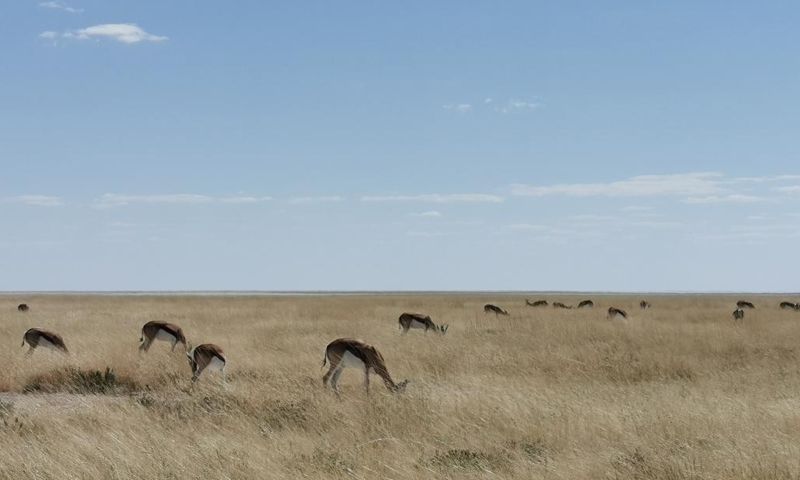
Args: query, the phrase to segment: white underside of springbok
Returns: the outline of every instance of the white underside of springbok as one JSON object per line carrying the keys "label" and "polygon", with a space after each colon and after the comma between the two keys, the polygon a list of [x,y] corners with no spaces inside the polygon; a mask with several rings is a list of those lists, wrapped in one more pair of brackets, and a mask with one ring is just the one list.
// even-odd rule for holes
{"label": "white underside of springbok", "polygon": [[346,351],[342,357],[342,360],[339,365],[338,370],[342,370],[348,367],[354,368],[359,370],[363,372],[365,369],[365,365],[363,361],[351,353],[352,352]]}
{"label": "white underside of springbok", "polygon": [[177,341],[177,337],[162,329],[159,329],[154,339],[155,340],[163,341],[171,343],[176,343]]}
{"label": "white underside of springbok", "polygon": [[416,320],[412,320],[409,326],[410,329],[423,329],[423,331],[426,327],[426,323],[420,322]]}
{"label": "white underside of springbok", "polygon": [[56,351],[59,350],[55,345],[44,338],[40,338],[37,344],[37,348],[45,348]]}

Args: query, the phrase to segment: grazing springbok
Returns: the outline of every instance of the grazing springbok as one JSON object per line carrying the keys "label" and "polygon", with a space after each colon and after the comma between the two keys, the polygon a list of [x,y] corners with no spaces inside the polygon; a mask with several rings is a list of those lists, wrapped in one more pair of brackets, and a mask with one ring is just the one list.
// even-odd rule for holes
{"label": "grazing springbok", "polygon": [[192,372],[192,382],[197,382],[200,375],[205,369],[219,370],[222,380],[224,386],[226,382],[224,369],[226,365],[226,360],[224,352],[222,348],[214,344],[203,344],[193,348],[186,353]]}
{"label": "grazing springbok", "polygon": [[738,321],[743,320],[745,314],[744,310],[740,307],[737,307],[737,309],[733,311],[732,315],[734,319]]}
{"label": "grazing springbok", "polygon": [[352,367],[358,369],[364,373],[364,383],[366,391],[369,392],[369,375],[371,371],[381,377],[388,390],[393,393],[402,392],[410,381],[408,380],[395,384],[389,374],[383,357],[375,347],[357,339],[349,339],[344,338],[335,340],[326,346],[322,367],[329,363],[329,371],[323,376],[323,385],[327,387],[329,379],[334,390],[338,396],[338,380],[343,370],[348,367]]}
{"label": "grazing springbok", "polygon": [[432,330],[443,335],[449,330],[449,325],[444,325],[438,326],[431,320],[430,316],[414,313],[404,313],[398,318],[399,328],[403,330],[403,334],[408,333],[409,329],[423,329],[426,334],[428,330]]}
{"label": "grazing springbok", "polygon": [[533,307],[544,307],[548,305],[548,302],[545,300],[539,300],[531,303],[527,298],[526,300],[526,306]]}
{"label": "grazing springbok", "polygon": [[23,303],[21,304],[19,304],[17,308],[19,312],[25,312],[29,311],[29,307],[27,304]]}
{"label": "grazing springbok", "polygon": [[594,304],[592,300],[584,300],[579,303],[577,308],[583,308],[588,307],[586,308],[591,308],[595,305]]}
{"label": "grazing springbok", "polygon": [[628,315],[626,311],[613,307],[609,307],[608,312],[608,318],[611,319],[619,317],[622,317],[623,319],[627,319]]}
{"label": "grazing springbok", "polygon": [[640,308],[642,309],[646,309],[651,307],[651,304],[648,302],[644,300],[643,299],[640,303]]}
{"label": "grazing springbok", "polygon": [[750,302],[742,300],[741,300],[737,302],[737,307],[740,308],[751,308],[751,309],[755,308],[754,304]]}
{"label": "grazing springbok", "polygon": [[570,305],[566,305],[560,302],[554,302],[553,305],[554,308],[570,309],[574,308]]}
{"label": "grazing springbok", "polygon": [[141,333],[139,352],[147,352],[152,344],[155,340],[171,342],[173,352],[177,343],[182,343],[186,351],[190,350],[181,328],[176,325],[170,323],[159,321],[151,321],[142,326]]}
{"label": "grazing springbok", "polygon": [[508,312],[497,306],[490,304],[486,304],[484,307],[484,313],[495,313],[496,315],[497,316],[502,314],[508,316]]}
{"label": "grazing springbok", "polygon": [[26,353],[27,355],[31,355],[37,347],[42,347],[68,354],[68,350],[61,336],[56,333],[46,330],[38,328],[31,328],[26,331],[23,337],[22,346],[24,347],[26,342],[29,344],[29,349]]}
{"label": "grazing springbok", "polygon": [[786,301],[780,303],[780,308],[783,309],[787,309],[800,310],[800,304]]}

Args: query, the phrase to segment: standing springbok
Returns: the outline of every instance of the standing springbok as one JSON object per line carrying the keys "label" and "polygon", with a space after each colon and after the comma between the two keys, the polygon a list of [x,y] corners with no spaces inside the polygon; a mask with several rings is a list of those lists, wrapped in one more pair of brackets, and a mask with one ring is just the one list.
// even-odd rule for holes
{"label": "standing springbok", "polygon": [[539,300],[531,303],[527,298],[526,300],[526,306],[533,307],[544,307],[548,305],[548,302],[545,300]]}
{"label": "standing springbok", "polygon": [[221,347],[214,344],[203,344],[193,348],[186,353],[192,372],[192,382],[197,382],[200,375],[205,369],[220,370],[223,387],[226,383],[224,368],[227,364],[224,352]]}
{"label": "standing springbok", "polygon": [[554,302],[553,305],[554,308],[570,309],[574,308],[570,305],[565,305],[564,303],[558,302]]}
{"label": "standing springbok", "polygon": [[642,309],[646,309],[651,307],[651,304],[648,302],[644,300],[643,299],[640,303],[640,308]]}
{"label": "standing springbok", "polygon": [[432,330],[443,335],[449,330],[449,325],[438,326],[431,320],[430,316],[414,313],[402,313],[398,320],[399,324],[399,328],[403,330],[403,334],[408,333],[409,329],[423,329],[426,334],[428,330]]}
{"label": "standing springbok", "polygon": [[484,307],[484,313],[495,313],[496,315],[497,316],[502,314],[503,315],[508,316],[509,314],[508,312],[497,306],[492,304],[486,304]]}
{"label": "standing springbok", "polygon": [[735,320],[739,321],[743,320],[745,312],[744,311],[741,307],[737,307],[737,309],[733,311],[732,315]]}
{"label": "standing springbok", "polygon": [[141,333],[139,352],[147,352],[152,344],[155,340],[171,342],[173,352],[177,343],[182,343],[186,351],[190,350],[181,328],[176,325],[170,323],[159,321],[151,321],[142,326]]}
{"label": "standing springbok", "polygon": [[31,328],[26,331],[23,337],[22,346],[24,347],[26,342],[29,344],[29,349],[26,353],[27,355],[31,355],[37,347],[42,347],[57,351],[65,354],[69,353],[67,348],[62,338],[59,334],[46,330],[38,328]]}
{"label": "standing springbok", "polygon": [[338,380],[343,370],[349,366],[360,370],[364,373],[364,385],[367,392],[369,392],[369,375],[371,371],[381,377],[388,390],[393,393],[402,392],[410,381],[408,380],[395,384],[387,370],[384,358],[374,346],[369,345],[358,339],[349,339],[343,338],[332,341],[326,348],[322,368],[329,362],[329,371],[323,376],[323,385],[327,387],[329,379],[334,390],[338,396]]}
{"label": "standing springbok", "polygon": [[754,304],[748,301],[740,300],[741,301],[737,301],[737,307],[740,308],[748,308],[753,309],[755,308]]}
{"label": "standing springbok", "polygon": [[783,309],[787,309],[800,310],[800,304],[786,301],[780,303],[780,308]]}
{"label": "standing springbok", "polygon": [[17,306],[19,312],[25,312],[29,311],[29,307],[27,304],[23,303],[21,304],[19,304],[18,307]]}
{"label": "standing springbok", "polygon": [[592,300],[585,300],[580,302],[577,308],[582,308],[586,307],[590,308],[594,306],[594,304]]}
{"label": "standing springbok", "polygon": [[608,318],[611,319],[615,318],[620,317],[624,319],[627,319],[628,315],[626,311],[613,307],[609,307],[608,312]]}

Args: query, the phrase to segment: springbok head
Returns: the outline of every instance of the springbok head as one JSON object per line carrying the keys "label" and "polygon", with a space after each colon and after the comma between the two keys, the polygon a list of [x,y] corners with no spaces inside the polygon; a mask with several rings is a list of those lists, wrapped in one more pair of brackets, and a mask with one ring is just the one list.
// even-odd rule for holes
{"label": "springbok head", "polygon": [[394,393],[402,393],[410,382],[411,381],[407,379],[403,381],[396,384],[393,389]]}
{"label": "springbok head", "polygon": [[443,336],[446,333],[449,328],[449,325],[441,325],[437,327],[439,331]]}

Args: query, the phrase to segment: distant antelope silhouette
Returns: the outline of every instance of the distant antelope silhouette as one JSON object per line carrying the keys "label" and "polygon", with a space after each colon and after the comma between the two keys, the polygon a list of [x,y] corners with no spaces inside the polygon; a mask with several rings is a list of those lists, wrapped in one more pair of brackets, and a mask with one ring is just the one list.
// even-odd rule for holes
{"label": "distant antelope silhouette", "polygon": [[554,302],[553,305],[554,308],[570,309],[574,308],[570,305],[566,305],[560,302]]}
{"label": "distant antelope silhouette", "polygon": [[755,308],[754,304],[748,301],[741,300],[737,302],[737,307],[740,308],[748,308],[753,309]]}
{"label": "distant antelope silhouette", "polygon": [[800,304],[786,301],[780,303],[780,308],[783,309],[787,309],[800,310]]}
{"label": "distant antelope silhouette", "polygon": [[648,302],[644,300],[643,299],[640,303],[640,308],[642,309],[646,309],[651,307],[651,304]]}
{"label": "distant antelope silhouette", "polygon": [[584,300],[579,303],[577,308],[582,308],[586,307],[590,308],[594,306],[594,304],[592,300]]}
{"label": "distant antelope silhouette", "polygon": [[29,307],[27,304],[23,303],[24,304],[19,304],[18,307],[17,306],[19,312],[25,312],[29,311]]}
{"label": "distant antelope silhouette", "polygon": [[543,307],[548,305],[548,302],[545,300],[539,300],[532,303],[528,300],[526,298],[526,306],[533,307]]}
{"label": "distant antelope silhouette", "polygon": [[509,316],[508,312],[497,306],[490,304],[486,304],[484,307],[484,313],[495,313],[497,317],[498,315],[502,315]]}
{"label": "distant antelope silhouette", "polygon": [[740,307],[736,307],[738,308],[732,312],[732,314],[733,318],[737,321],[739,321],[743,320],[745,314],[744,310]]}

